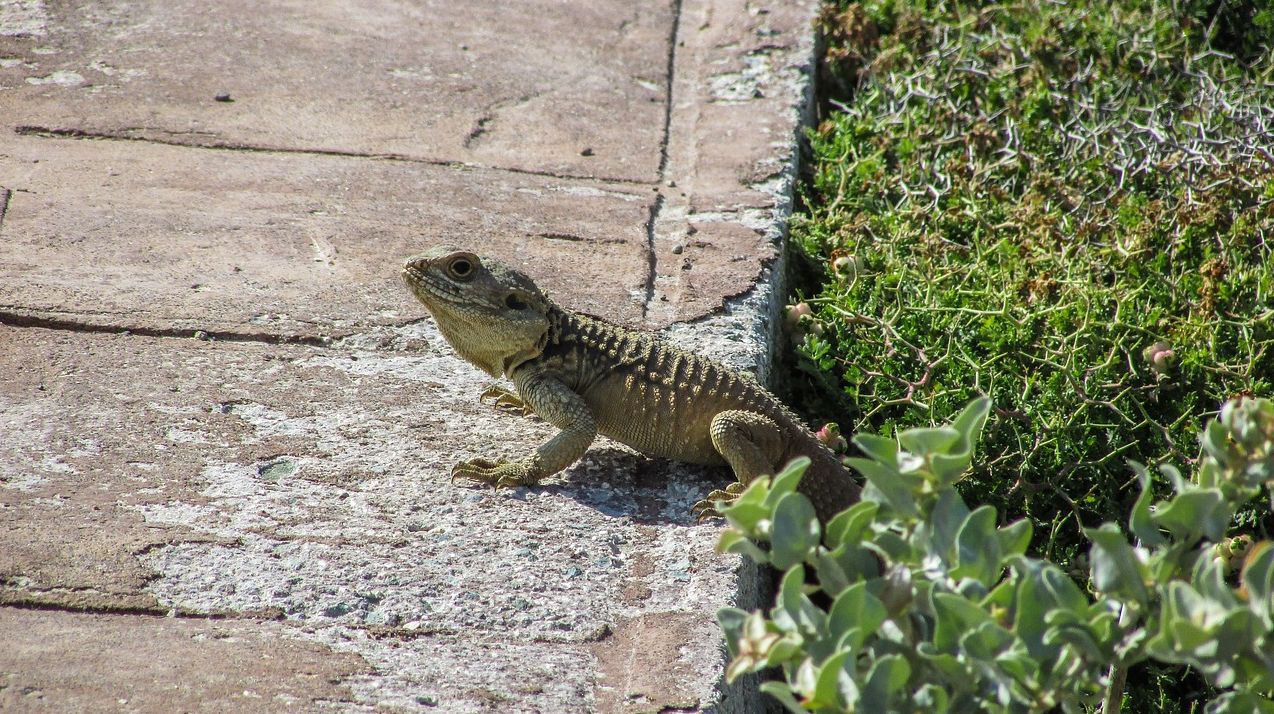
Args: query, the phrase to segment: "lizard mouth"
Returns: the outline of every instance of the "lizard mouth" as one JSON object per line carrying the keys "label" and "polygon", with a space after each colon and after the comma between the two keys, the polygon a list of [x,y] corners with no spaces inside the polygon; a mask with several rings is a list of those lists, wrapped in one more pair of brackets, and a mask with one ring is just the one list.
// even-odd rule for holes
{"label": "lizard mouth", "polygon": [[427,298],[434,298],[434,291],[429,284],[427,277],[424,272],[409,265],[403,267],[400,273],[400,277],[403,283],[417,298],[427,302]]}
{"label": "lizard mouth", "polygon": [[424,274],[419,270],[409,265],[405,265],[402,269],[400,275],[403,281],[409,286],[424,282]]}
{"label": "lizard mouth", "polygon": [[417,299],[431,308],[439,302],[455,302],[457,298],[457,291],[451,286],[437,279],[433,279],[425,272],[411,265],[405,265],[400,272],[401,280]]}

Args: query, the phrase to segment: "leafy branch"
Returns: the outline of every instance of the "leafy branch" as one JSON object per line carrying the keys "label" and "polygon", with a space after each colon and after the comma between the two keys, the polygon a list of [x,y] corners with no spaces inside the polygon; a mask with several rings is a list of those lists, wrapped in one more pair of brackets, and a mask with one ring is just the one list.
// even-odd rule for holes
{"label": "leafy branch", "polygon": [[1085,710],[1100,703],[1107,714],[1119,711],[1126,668],[1147,660],[1196,668],[1222,691],[1208,706],[1209,713],[1274,711],[1274,543],[1225,537],[1237,511],[1274,485],[1274,401],[1244,398],[1227,403],[1205,432],[1195,478],[1187,479],[1169,465],[1159,469],[1173,489],[1173,496],[1155,503],[1150,469],[1132,463],[1142,489],[1123,530],[1113,522],[1087,530],[1093,595],[1086,594],[1055,563],[1026,556],[1033,529],[1025,519],[1001,525],[992,506],[970,509],[953,487],[968,472],[991,402],[984,397],[969,404],[949,426],[903,430],[893,439],[863,433],[853,439],[865,456],[847,461],[868,480],[862,501],[821,527],[807,498],[795,490],[809,461],[797,460],[775,477],[758,479],[723,513],[732,527],[721,536],[720,549],[743,554],[784,572],[774,607],[768,613],[726,608],[718,613],[731,655],[727,679],[779,666],[784,676],[761,687],[794,712],[974,711]]}

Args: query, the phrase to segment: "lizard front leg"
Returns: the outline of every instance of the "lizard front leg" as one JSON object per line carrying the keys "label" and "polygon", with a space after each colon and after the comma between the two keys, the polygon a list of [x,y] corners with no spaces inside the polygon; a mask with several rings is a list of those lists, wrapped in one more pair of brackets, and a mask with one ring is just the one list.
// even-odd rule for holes
{"label": "lizard front leg", "polygon": [[691,510],[698,520],[719,516],[716,506],[717,502],[732,502],[743,492],[752,480],[761,475],[773,474],[776,466],[782,457],[784,446],[781,429],[773,420],[759,413],[741,410],[727,410],[714,415],[710,425],[710,435],[714,448],[731,467],[737,480],[724,489],[711,491],[706,498],[694,504]]}
{"label": "lizard front leg", "polygon": [[479,403],[488,404],[498,409],[515,413],[525,417],[534,414],[533,410],[516,391],[508,389],[497,383],[492,383],[479,396]]}
{"label": "lizard front leg", "polygon": [[579,459],[595,439],[597,432],[596,422],[584,399],[556,378],[537,374],[515,377],[515,383],[522,401],[544,420],[562,430],[528,456],[516,461],[495,460],[479,457],[456,465],[452,471],[452,481],[458,478],[492,484],[498,488],[534,484],[545,478],[562,470]]}

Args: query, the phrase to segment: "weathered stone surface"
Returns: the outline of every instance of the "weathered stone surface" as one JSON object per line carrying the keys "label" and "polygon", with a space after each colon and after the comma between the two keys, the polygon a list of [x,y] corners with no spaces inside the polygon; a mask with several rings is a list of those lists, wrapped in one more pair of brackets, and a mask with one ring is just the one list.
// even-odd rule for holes
{"label": "weathered stone surface", "polygon": [[594,696],[597,708],[606,712],[650,711],[656,708],[680,710],[694,709],[702,704],[692,683],[701,680],[706,663],[696,661],[698,654],[685,649],[684,643],[688,637],[695,639],[710,639],[716,636],[712,630],[717,625],[689,613],[659,613],[641,616],[617,622],[612,634],[592,647],[602,673],[595,687]]}
{"label": "weathered stone surface", "polygon": [[536,0],[515,6],[486,2],[365,3],[345,0],[275,2],[150,0],[142,2],[26,3],[42,10],[0,40],[0,56],[10,60],[0,68],[0,116],[11,125],[192,145],[261,148],[400,156],[439,162],[468,162],[532,172],[640,181],[656,181],[665,112],[671,9],[669,2],[641,3],[611,0],[576,3]]}
{"label": "weathered stone surface", "polygon": [[660,204],[652,242],[656,290],[647,312],[648,324],[694,319],[718,309],[721,299],[738,296],[755,285],[782,242],[798,157],[795,150],[802,119],[811,107],[810,69],[813,59],[812,23],[816,2],[757,3],[752,0],[689,0],[681,5],[666,161]]}
{"label": "weathered stone surface", "polygon": [[296,641],[283,626],[269,622],[196,620],[132,615],[106,615],[0,608],[0,710],[27,712],[256,712],[311,711],[329,707],[350,708],[354,701],[344,681],[369,672],[369,667],[357,657],[336,653],[320,645]]}
{"label": "weathered stone surface", "polygon": [[422,313],[398,283],[397,270],[404,256],[444,241],[496,254],[533,272],[564,301],[632,323],[640,321],[647,268],[644,227],[652,197],[632,190],[493,171],[313,155],[205,150],[149,144],[0,135],[0,182],[11,190],[0,238],[0,310],[98,325],[304,337],[347,333],[358,327],[406,322]]}
{"label": "weathered stone surface", "polygon": [[[551,427],[476,403],[485,378],[453,357],[430,322],[351,336],[326,348],[0,327],[0,426],[15,437],[0,444],[0,488],[6,524],[0,535],[0,600],[98,610],[278,615],[316,639],[364,656],[384,679],[353,684],[360,701],[407,701],[439,676],[439,664],[417,661],[425,653],[406,644],[426,634],[460,652],[500,642],[521,652],[482,691],[556,711],[577,690],[591,693],[603,679],[636,676],[654,703],[711,701],[721,650],[711,612],[733,594],[737,559],[713,553],[717,527],[694,524],[688,507],[725,474],[670,467],[603,443],[578,464],[540,487],[493,493],[449,482],[449,465],[471,454],[523,454],[553,433]],[[626,636],[629,621],[659,621],[672,616],[685,623],[666,669],[644,660],[635,676],[615,657],[601,668],[590,644]],[[525,677],[511,675],[528,658],[572,668],[572,688],[550,687],[541,694],[525,691]],[[479,694],[439,686],[436,696],[463,707]],[[686,684],[647,691],[651,680]]]}
{"label": "weathered stone surface", "polygon": [[[739,561],[713,553],[718,527],[693,524],[687,508],[726,475],[648,460],[603,440],[567,472],[537,487],[496,493],[449,483],[449,466],[472,455],[522,455],[553,433],[551,427],[477,405],[484,378],[453,355],[395,277],[404,255],[446,241],[519,265],[565,305],[634,325],[664,329],[685,347],[764,370],[780,244],[794,170],[793,140],[806,97],[814,1],[692,0],[676,3],[358,3],[336,0],[270,3],[0,1],[0,641],[18,643],[12,666],[0,650],[0,706],[76,709],[89,696],[150,712],[194,707],[201,696],[219,710],[311,708],[472,711],[753,711],[759,702],[738,690],[716,691],[723,662],[713,611],[736,598]],[[158,670],[137,666],[95,683],[94,627]],[[207,649],[200,627],[232,632],[219,643],[272,654],[274,665],[258,665],[229,649]],[[220,624],[141,616],[150,613],[226,616]],[[42,671],[37,660],[57,654],[66,668]],[[296,683],[296,671],[321,672],[325,680]]]}
{"label": "weathered stone surface", "polygon": [[735,214],[745,209],[768,209],[782,203],[786,187],[775,184],[794,165],[795,133],[800,130],[801,114],[809,109],[813,91],[809,83],[813,50],[812,21],[816,4],[807,2],[757,3],[751,0],[701,0],[683,4],[681,19],[683,30],[672,91],[674,104],[669,137],[668,172],[675,179],[691,214]]}
{"label": "weathered stone surface", "polygon": [[[327,57],[354,40],[318,41],[314,29],[346,21],[350,38],[382,40],[372,58],[346,60],[396,64],[411,32],[424,32],[430,58],[473,53],[476,43],[447,44],[429,23],[451,23],[455,14],[384,10],[384,17],[338,3],[312,5],[312,16],[286,3],[243,13],[230,4],[149,3],[38,10],[14,25],[37,33],[0,39],[0,116],[29,141],[0,142],[0,188],[10,193],[0,266],[64,265],[37,278],[5,309],[45,319],[130,323],[123,315],[145,304],[132,328],[248,330],[292,336],[345,332],[355,321],[394,320],[383,314],[392,278],[373,270],[424,244],[449,239],[511,258],[533,255],[527,266],[568,304],[630,324],[657,327],[702,316],[750,288],[773,255],[775,218],[785,209],[786,178],[812,45],[807,29],[812,3],[751,4],[742,0],[705,0],[681,5],[667,141],[635,138],[643,132],[662,132],[663,108],[649,116],[590,98],[544,95],[524,102],[476,97],[505,85],[436,71],[406,98]],[[616,156],[653,162],[639,174],[656,192],[632,183],[601,183],[397,161],[355,161],[321,153],[412,157],[394,141],[423,146],[446,133],[421,119],[463,112],[467,143],[495,147],[517,159],[535,155],[523,143],[548,142],[576,119],[609,138]],[[665,45],[673,23],[665,8],[599,8],[582,15],[583,28],[624,27],[618,38],[598,30],[589,48],[553,45],[562,59],[609,55],[633,73]],[[539,68],[541,35],[490,20],[491,9],[468,5],[462,10],[498,29],[484,40],[519,71]],[[267,110],[249,102],[214,102],[188,72],[204,78],[265,76]],[[236,60],[272,67],[260,76],[231,71],[216,63]],[[82,259],[104,262],[77,287],[76,247]],[[266,42],[259,35],[288,18],[287,42]],[[139,141],[60,142],[51,134],[125,138]],[[228,151],[165,151],[154,142],[220,147]],[[335,133],[359,145],[306,140],[306,132]],[[418,130],[394,125],[401,113],[427,123]],[[605,65],[571,91],[603,83]],[[538,23],[567,23],[559,11],[546,9]],[[546,162],[543,172],[596,173]],[[495,109],[465,109],[451,92]],[[30,250],[32,245],[58,245],[59,256]],[[490,166],[541,171],[492,159]],[[308,288],[323,284],[343,299]],[[209,305],[226,305],[225,313],[210,316]],[[127,62],[163,66],[128,70]],[[605,122],[588,114],[601,106]],[[247,23],[246,33],[224,33]]]}
{"label": "weathered stone surface", "polygon": [[[124,501],[140,488],[155,500],[192,495],[177,485],[196,473],[171,452],[143,394],[129,393],[124,386],[159,391],[180,389],[176,382],[165,384],[164,354],[157,363],[140,364],[114,348],[124,338],[99,338],[95,341],[49,331],[26,331],[0,326],[0,489],[0,601],[101,610],[160,609],[153,596],[143,590],[151,576],[134,557],[151,548],[192,535],[161,524],[149,524]],[[118,435],[148,435],[152,440],[139,450],[126,439]]]}

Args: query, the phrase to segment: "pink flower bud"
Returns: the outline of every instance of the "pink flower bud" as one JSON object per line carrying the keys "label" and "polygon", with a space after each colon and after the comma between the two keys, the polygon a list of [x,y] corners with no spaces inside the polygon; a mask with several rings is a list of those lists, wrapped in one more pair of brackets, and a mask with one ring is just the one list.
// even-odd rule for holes
{"label": "pink flower bud", "polygon": [[816,437],[824,444],[837,453],[841,453],[848,449],[848,441],[841,435],[838,424],[834,422],[828,422],[816,433]]}
{"label": "pink flower bud", "polygon": [[832,269],[834,274],[838,277],[844,279],[851,280],[857,277],[858,271],[858,260],[851,256],[839,256],[832,263]]}
{"label": "pink flower bud", "polygon": [[1167,342],[1159,341],[1143,350],[1143,357],[1150,365],[1151,370],[1158,377],[1164,377],[1171,371],[1175,364],[1176,360],[1175,352]]}
{"label": "pink flower bud", "polygon": [[790,330],[796,330],[801,324],[803,318],[812,318],[812,310],[807,302],[801,302],[796,304],[787,306],[785,312],[785,326]]}

